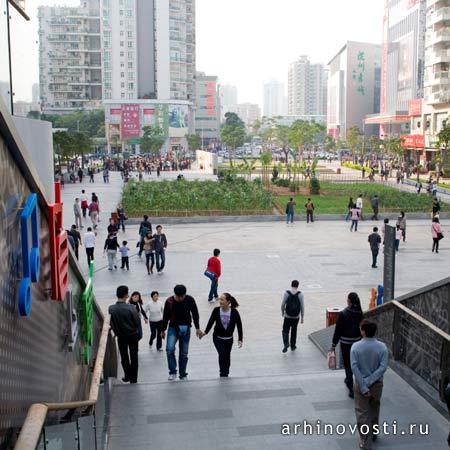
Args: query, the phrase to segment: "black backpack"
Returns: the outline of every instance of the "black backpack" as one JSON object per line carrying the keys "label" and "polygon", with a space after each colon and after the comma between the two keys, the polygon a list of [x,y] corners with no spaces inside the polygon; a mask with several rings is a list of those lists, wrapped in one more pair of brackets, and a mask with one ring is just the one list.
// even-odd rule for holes
{"label": "black backpack", "polygon": [[285,314],[291,317],[298,317],[301,311],[300,300],[298,296],[301,292],[299,290],[296,294],[292,294],[290,291],[286,291],[288,295],[285,306]]}

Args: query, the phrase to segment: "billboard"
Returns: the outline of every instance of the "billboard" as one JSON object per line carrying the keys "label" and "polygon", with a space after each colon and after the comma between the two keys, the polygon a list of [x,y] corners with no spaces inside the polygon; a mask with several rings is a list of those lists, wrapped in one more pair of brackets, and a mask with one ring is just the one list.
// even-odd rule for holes
{"label": "billboard", "polygon": [[169,108],[168,117],[169,129],[169,133],[170,137],[183,137],[188,134],[189,120],[189,109],[187,105],[170,105]]}
{"label": "billboard", "polygon": [[121,121],[121,139],[124,140],[136,138],[140,138],[140,108],[138,104],[122,104]]}
{"label": "billboard", "polygon": [[108,129],[108,140],[110,141],[119,140],[120,138],[121,133],[120,132],[120,124],[109,124]]}

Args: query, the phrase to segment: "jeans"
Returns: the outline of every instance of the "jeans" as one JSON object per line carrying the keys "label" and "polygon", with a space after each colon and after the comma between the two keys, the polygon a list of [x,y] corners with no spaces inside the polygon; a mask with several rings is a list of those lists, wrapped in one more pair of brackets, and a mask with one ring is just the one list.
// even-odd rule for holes
{"label": "jeans", "polygon": [[307,210],[306,213],[307,223],[309,223],[309,221],[314,222],[313,214],[313,210]]}
{"label": "jeans", "polygon": [[288,212],[287,214],[286,223],[293,223],[294,219],[294,212]]}
{"label": "jeans", "polygon": [[376,250],[372,250],[372,268],[375,268],[377,265],[377,259],[378,253],[378,249]]}
{"label": "jeans", "polygon": [[346,378],[345,376],[345,383],[348,389],[352,392],[353,390],[353,375],[351,367],[350,354],[352,344],[345,344],[341,342],[340,345],[344,366]]}
{"label": "jeans", "polygon": [[177,375],[177,364],[175,356],[175,347],[178,340],[179,342],[179,359],[178,363],[179,367],[179,375],[180,379],[186,377],[186,370],[188,359],[188,355],[190,335],[190,329],[187,324],[178,334],[177,331],[174,327],[169,327],[167,335],[166,349],[169,372],[169,374]]}
{"label": "jeans", "polygon": [[137,336],[132,337],[118,337],[118,345],[121,358],[121,363],[124,371],[125,379],[131,382],[137,382],[138,374],[138,344],[139,340]]}
{"label": "jeans", "polygon": [[[380,404],[383,387],[383,381],[376,381],[370,388],[371,396],[367,397],[361,394],[359,387],[356,383],[355,390],[355,411],[358,428],[365,424],[369,426],[373,430],[373,425],[377,424],[378,426],[379,420]],[[372,433],[364,434],[360,432],[360,439],[364,449],[369,450],[372,448]]]}
{"label": "jeans", "polygon": [[82,212],[83,218],[86,218],[86,212],[88,208],[86,207],[80,207],[82,208]]}
{"label": "jeans", "polygon": [[155,322],[150,322],[151,337],[150,338],[149,345],[152,345],[155,338],[156,336],[157,343],[156,345],[158,350],[162,348],[162,340],[161,336],[162,326],[162,321],[159,321]]}
{"label": "jeans", "polygon": [[118,221],[118,229],[122,228],[122,231],[125,232],[125,222],[123,218],[119,218]]}
{"label": "jeans", "polygon": [[164,269],[165,265],[165,250],[155,251],[157,273],[158,272],[160,272]]}
{"label": "jeans", "polygon": [[79,230],[80,229],[83,227],[82,224],[82,219],[81,215],[77,214],[75,214],[75,224]]}
{"label": "jeans", "polygon": [[345,221],[347,221],[351,218],[351,214],[352,214],[350,210],[349,210],[346,216]]}
{"label": "jeans", "polygon": [[399,239],[395,239],[394,245],[395,249],[395,251],[397,251],[398,253],[399,249],[399,245],[400,241]]}
{"label": "jeans", "polygon": [[226,377],[229,375],[229,371],[231,363],[231,352],[233,344],[233,339],[222,339],[213,335],[213,341],[218,354],[219,367],[220,371],[220,377]]}
{"label": "jeans", "polygon": [[355,231],[357,231],[358,225],[358,220],[353,220],[352,218],[352,222],[350,230],[351,231],[352,231],[354,227]]}
{"label": "jeans", "polygon": [[[154,253],[152,252],[148,253],[145,253],[146,261],[147,272],[149,273],[153,273],[154,261]],[[151,261],[151,266],[150,263],[150,259]]]}
{"label": "jeans", "polygon": [[92,248],[86,248],[86,252],[88,265],[89,267],[90,263],[90,262],[94,260],[94,247],[90,247]]}
{"label": "jeans", "polygon": [[218,298],[218,279],[217,277],[211,280],[211,285],[210,290],[208,296],[208,300],[211,301],[212,301],[213,298]]}
{"label": "jeans", "polygon": [[121,260],[121,269],[127,268],[128,271],[129,269],[129,258],[127,255],[126,257],[122,257]]}
{"label": "jeans", "polygon": [[[284,318],[282,333],[284,347],[287,348],[291,345],[291,349],[296,347],[297,331],[298,324],[299,322],[299,318]],[[290,334],[290,341],[289,338],[289,332]]]}
{"label": "jeans", "polygon": [[117,251],[115,250],[107,250],[108,265],[108,269],[111,270],[116,267],[116,259]]}

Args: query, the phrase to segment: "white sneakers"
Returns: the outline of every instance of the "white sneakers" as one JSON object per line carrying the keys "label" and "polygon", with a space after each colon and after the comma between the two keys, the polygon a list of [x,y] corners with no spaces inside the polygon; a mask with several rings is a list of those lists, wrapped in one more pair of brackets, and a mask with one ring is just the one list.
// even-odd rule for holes
{"label": "white sneakers", "polygon": [[168,379],[168,381],[174,381],[176,378],[176,374],[169,374]]}

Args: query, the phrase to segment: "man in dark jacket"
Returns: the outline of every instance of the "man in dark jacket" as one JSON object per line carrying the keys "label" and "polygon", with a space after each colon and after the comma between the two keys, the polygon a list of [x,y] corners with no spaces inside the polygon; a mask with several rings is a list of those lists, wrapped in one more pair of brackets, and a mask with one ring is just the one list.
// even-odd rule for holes
{"label": "man in dark jacket", "polygon": [[167,247],[167,240],[166,236],[162,231],[162,226],[158,225],[156,228],[157,233],[153,237],[153,243],[155,252],[156,266],[158,274],[162,273],[165,266],[165,251]]}
{"label": "man in dark jacket", "polygon": [[368,242],[369,242],[372,254],[372,268],[377,268],[377,258],[379,251],[379,247],[381,243],[381,237],[378,233],[378,229],[379,228],[375,227],[373,229],[373,233],[370,234],[368,238]]}
{"label": "man in dark jacket", "polygon": [[144,215],[143,218],[144,220],[140,223],[139,234],[140,238],[139,251],[138,255],[141,257],[143,250],[144,242],[144,238],[149,232],[152,233],[152,226],[148,219],[148,215]]}
{"label": "man in dark jacket", "polygon": [[118,286],[116,294],[117,298],[117,302],[109,307],[109,313],[111,316],[111,327],[114,333],[117,338],[119,350],[121,357],[121,362],[124,372],[124,376],[121,380],[125,382],[137,383],[138,375],[138,343],[140,339],[139,332],[142,328],[139,314],[136,308],[126,302],[129,291],[127,286]]}
{"label": "man in dark jacket", "polygon": [[77,259],[79,259],[79,246],[83,244],[82,243],[81,236],[77,229],[77,226],[74,224],[68,232],[68,235],[72,237],[74,242],[74,244],[73,248]]}
{"label": "man in dark jacket", "polygon": [[354,399],[353,378],[353,374],[351,368],[350,354],[352,345],[361,339],[360,329],[359,326],[363,318],[363,315],[359,298],[357,294],[353,292],[348,295],[347,302],[347,307],[339,313],[337,321],[335,326],[335,330],[332,341],[332,347],[334,350],[339,342],[342,354],[346,377],[345,378],[345,383],[349,391],[349,397]]}
{"label": "man in dark jacket", "polygon": [[378,220],[379,204],[379,200],[377,195],[374,195],[371,200],[371,205],[373,212],[372,220]]}
{"label": "man in dark jacket", "polygon": [[176,285],[174,288],[174,296],[169,297],[166,301],[164,307],[161,337],[165,340],[167,325],[168,328],[166,348],[169,372],[168,380],[171,381],[175,380],[177,373],[177,364],[175,356],[175,347],[178,340],[179,342],[179,378],[184,381],[188,378],[186,372],[188,357],[188,352],[190,337],[190,329],[193,320],[196,330],[196,334],[199,339],[204,333],[200,330],[199,319],[199,315],[196,303],[193,297],[186,295],[187,290],[184,285]]}

